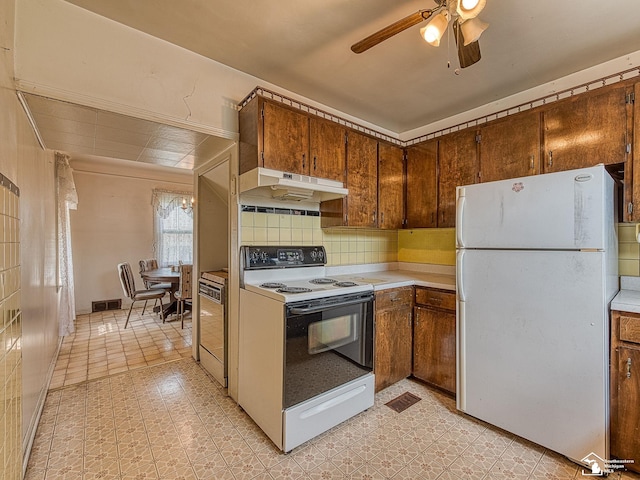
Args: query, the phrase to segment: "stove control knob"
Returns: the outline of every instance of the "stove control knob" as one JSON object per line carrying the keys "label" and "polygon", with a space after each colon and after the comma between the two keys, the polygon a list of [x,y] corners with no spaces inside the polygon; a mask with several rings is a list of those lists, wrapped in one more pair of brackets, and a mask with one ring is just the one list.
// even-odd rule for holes
{"label": "stove control knob", "polygon": [[322,250],[319,250],[317,253],[318,260],[322,262],[324,261],[324,255]]}
{"label": "stove control knob", "polygon": [[260,259],[262,262],[263,263],[267,263],[268,261],[268,256],[267,252],[263,251],[260,254]]}
{"label": "stove control knob", "polygon": [[310,254],[312,260],[315,262],[318,256],[318,252],[316,250],[312,250]]}

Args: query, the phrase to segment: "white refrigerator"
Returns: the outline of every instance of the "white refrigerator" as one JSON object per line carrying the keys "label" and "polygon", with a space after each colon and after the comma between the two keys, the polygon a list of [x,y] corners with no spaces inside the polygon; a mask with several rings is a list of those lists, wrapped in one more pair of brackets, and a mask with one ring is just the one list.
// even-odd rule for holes
{"label": "white refrigerator", "polygon": [[609,305],[618,290],[617,247],[614,182],[603,166],[458,187],[456,234],[457,258],[457,406],[459,410],[562,454],[579,463],[591,453],[609,459]]}

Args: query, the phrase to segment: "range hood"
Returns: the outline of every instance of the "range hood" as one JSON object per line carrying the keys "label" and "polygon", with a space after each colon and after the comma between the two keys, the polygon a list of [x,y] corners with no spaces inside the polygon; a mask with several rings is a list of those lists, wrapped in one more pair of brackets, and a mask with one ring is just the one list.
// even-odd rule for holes
{"label": "range hood", "polygon": [[280,200],[297,201],[309,201],[320,202],[344,197],[348,194],[348,190],[344,188],[342,183],[337,181],[258,167],[240,175],[239,180],[239,189],[240,193],[267,195],[272,198]]}

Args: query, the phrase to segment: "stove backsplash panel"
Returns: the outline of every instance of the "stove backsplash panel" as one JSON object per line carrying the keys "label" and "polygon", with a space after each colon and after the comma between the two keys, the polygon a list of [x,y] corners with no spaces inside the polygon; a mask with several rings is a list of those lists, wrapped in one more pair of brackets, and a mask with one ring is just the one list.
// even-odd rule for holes
{"label": "stove backsplash panel", "polygon": [[328,261],[327,266],[332,266],[377,263],[394,262],[398,261],[398,231],[394,230],[362,229],[337,229],[323,230],[320,226],[320,217],[317,212],[295,211],[276,213],[256,211],[244,208],[241,214],[241,243],[247,245],[323,245],[327,252]]}

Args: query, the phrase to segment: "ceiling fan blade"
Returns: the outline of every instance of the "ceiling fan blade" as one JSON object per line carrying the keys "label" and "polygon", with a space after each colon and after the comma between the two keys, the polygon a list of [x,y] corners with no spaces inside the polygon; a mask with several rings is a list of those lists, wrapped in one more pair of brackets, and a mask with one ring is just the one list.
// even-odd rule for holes
{"label": "ceiling fan blade", "polygon": [[360,54],[387,39],[413,26],[418,24],[427,19],[431,16],[434,10],[426,9],[417,12],[401,19],[393,23],[358,42],[351,46],[351,50],[355,53]]}
{"label": "ceiling fan blade", "polygon": [[459,62],[461,68],[466,68],[478,62],[481,58],[480,48],[478,41],[472,42],[465,46],[464,41],[458,20],[453,23],[454,34],[457,46]]}

